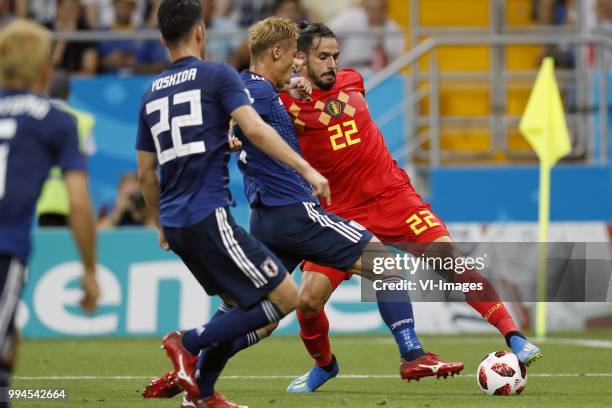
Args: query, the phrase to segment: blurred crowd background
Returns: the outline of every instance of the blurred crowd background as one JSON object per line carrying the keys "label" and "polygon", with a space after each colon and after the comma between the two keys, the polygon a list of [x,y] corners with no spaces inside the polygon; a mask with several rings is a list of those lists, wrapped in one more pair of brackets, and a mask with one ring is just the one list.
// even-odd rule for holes
{"label": "blurred crowd background", "polygon": [[[366,72],[379,70],[407,49],[402,27],[390,17],[387,0],[202,0],[203,18],[210,33],[214,33],[206,51],[208,59],[230,63],[239,70],[248,66],[249,57],[244,32],[252,23],[271,15],[286,17],[294,21],[323,21],[344,39],[341,64],[356,67]],[[57,33],[72,33],[93,30],[120,32],[126,34],[126,39],[119,41],[60,41],[53,54],[54,65],[72,75],[121,74],[147,74],[161,71],[169,59],[158,40],[141,41],[127,38],[131,32],[156,29],[156,12],[161,0],[0,0],[0,27],[16,16],[34,19]],[[531,17],[534,25],[576,25],[577,0],[532,0]],[[587,28],[612,27],[612,0],[581,0],[589,3],[586,21]],[[564,66],[572,66],[574,56],[564,50],[552,49],[548,51],[554,54]],[[375,29],[383,33],[376,38],[370,35],[357,35],[353,33]]]}
{"label": "blurred crowd background", "polygon": [[[432,67],[427,56],[419,60],[421,73],[409,78],[408,69],[396,70],[390,80],[375,93],[369,93],[370,106],[396,160],[407,169],[420,191],[435,202],[436,197],[429,185],[430,169],[440,164],[520,164],[533,159],[531,151],[516,129],[542,57],[554,56],[573,138],[574,150],[570,159],[590,163],[602,152],[604,161],[610,126],[602,130],[596,112],[607,122],[612,115],[602,116],[598,106],[599,83],[597,52],[606,48],[589,44],[579,47],[561,42],[551,45],[544,40],[539,45],[506,46],[504,54],[498,52],[502,47],[470,44],[454,48],[437,47],[439,62],[438,73],[424,72]],[[134,132],[134,111],[138,104],[133,92],[168,65],[169,58],[156,29],[156,12],[162,0],[0,0],[0,28],[16,17],[33,19],[49,28],[57,39],[52,56],[62,92],[49,94],[95,114],[98,151],[91,136],[84,135],[93,147],[83,151],[90,156],[90,174],[100,227],[151,225],[136,179],[131,138]],[[273,14],[296,21],[324,22],[336,33],[341,45],[340,67],[357,68],[367,80],[428,38],[468,38],[471,33],[480,38],[490,34],[512,35],[514,29],[528,35],[571,35],[575,37],[595,34],[612,35],[612,0],[470,0],[464,4],[448,0],[274,0],[201,0],[208,37],[205,53],[207,59],[231,64],[239,71],[249,67],[248,26]],[[612,72],[612,52],[601,52],[607,72]],[[433,140],[438,140],[438,164],[430,154],[435,152]],[[502,17],[495,19],[495,8],[503,9]],[[67,90],[76,82],[76,97]],[[56,219],[52,217],[47,225],[56,226]],[[514,145],[526,151],[513,152]],[[608,133],[607,138],[598,136],[602,131]],[[116,79],[132,78],[133,82]]]}

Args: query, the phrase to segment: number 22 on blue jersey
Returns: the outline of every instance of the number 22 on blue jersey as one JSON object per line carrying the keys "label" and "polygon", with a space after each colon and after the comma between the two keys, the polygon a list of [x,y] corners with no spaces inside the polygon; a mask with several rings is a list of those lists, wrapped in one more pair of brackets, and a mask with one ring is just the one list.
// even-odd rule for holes
{"label": "number 22 on blue jersey", "polygon": [[[173,105],[179,105],[185,103],[190,103],[190,114],[177,116],[170,119],[169,115],[170,109],[170,96],[163,97],[152,101],[145,105],[146,114],[150,115],[155,112],[159,111],[160,115],[160,120],[151,127],[151,131],[156,149],[159,163],[161,165],[177,158],[200,153],[204,153],[206,150],[204,141],[196,141],[188,143],[183,143],[181,132],[182,127],[202,125],[203,123],[201,100],[201,89],[196,89],[175,94],[171,96]],[[172,142],[172,147],[162,151],[159,139],[160,135],[169,131],[171,132]]]}

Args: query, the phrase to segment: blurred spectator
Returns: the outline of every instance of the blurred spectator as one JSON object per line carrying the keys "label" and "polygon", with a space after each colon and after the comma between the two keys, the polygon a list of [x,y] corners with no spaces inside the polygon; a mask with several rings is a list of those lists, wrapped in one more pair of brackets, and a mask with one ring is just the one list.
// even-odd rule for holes
{"label": "blurred spectator", "polygon": [[[219,62],[225,62],[229,60],[231,55],[241,42],[240,38],[236,36],[227,37],[220,39],[211,39],[209,35],[205,47],[206,55],[206,59]],[[201,0],[202,4],[203,19],[208,33],[220,32],[238,30],[239,28],[236,23],[228,18],[216,16],[215,11],[216,4],[215,0]]]}
{"label": "blurred spectator", "polygon": [[16,2],[25,14],[43,25],[47,25],[52,23],[56,19],[57,0],[16,0]]}
{"label": "blurred spectator", "polygon": [[[606,31],[600,34],[609,36],[612,31],[612,0],[598,0],[596,4],[596,23],[595,30],[604,30]],[[604,48],[604,63],[607,68],[609,72],[612,72],[612,51]],[[612,100],[609,105],[612,107]],[[612,114],[610,118],[612,121]]]}
{"label": "blurred spectator", "polygon": [[[298,22],[305,19],[311,21],[311,13],[308,12],[303,8],[300,0],[277,0],[271,10],[273,14],[280,17],[287,18],[295,22]],[[239,72],[249,68],[250,62],[250,57],[248,43],[247,41],[243,41],[238,45],[227,59],[227,62],[236,68]],[[253,5],[256,3],[263,3],[261,2],[254,2]],[[213,0],[207,0],[211,2]]]}
{"label": "blurred spectator", "polygon": [[575,0],[539,0],[535,6],[538,22],[543,25],[575,25],[577,15],[575,7]]}
{"label": "blurred spectator", "polygon": [[15,16],[15,9],[13,0],[0,0],[0,28],[9,23]]}
{"label": "blurred spectator", "polygon": [[147,27],[154,28],[156,28],[158,24],[157,23],[157,12],[161,4],[162,0],[149,0],[148,3],[147,10],[145,16],[148,16],[147,19],[146,23]]}
{"label": "blurred spectator", "polygon": [[102,208],[102,215],[98,223],[98,227],[103,228],[107,228],[129,226],[145,226],[150,227],[154,226],[154,222],[147,209],[143,194],[141,192],[136,173],[132,172],[126,172],[121,178],[117,190],[117,197],[111,212],[106,214],[107,208]]}
{"label": "blurred spectator", "polygon": [[[114,4],[115,0],[83,0],[83,3],[86,7],[86,15],[88,23],[92,27],[108,27],[116,22],[116,18]],[[146,24],[148,26],[156,26],[156,18],[155,13],[162,0],[135,0],[136,5],[131,14],[131,21],[136,27],[140,27]]]}
{"label": "blurred spectator", "polygon": [[14,18],[17,17],[25,18],[28,17],[28,7],[27,0],[0,0],[0,28]]}
{"label": "blurred spectator", "polygon": [[[53,167],[50,172],[49,177],[43,187],[37,206],[38,221],[40,227],[54,227],[67,226],[70,207],[68,194],[60,167]],[[96,148],[93,133],[95,118],[89,113],[70,107],[67,103],[71,92],[69,74],[58,70],[51,79],[48,93],[56,107],[71,114],[76,119],[80,150],[86,156],[94,155]]]}
{"label": "blurred spectator", "polygon": [[581,8],[584,13],[584,21],[587,30],[591,30],[597,26],[597,14],[598,0],[532,0],[536,20],[539,24],[546,25],[566,25],[573,26],[577,24],[579,12],[578,8]]}
{"label": "blurred spectator", "polygon": [[[154,40],[143,41],[128,39],[114,41],[105,41],[100,44],[98,48],[101,60],[100,69],[103,73],[124,74],[129,74],[133,73],[144,74],[160,72],[166,65],[166,55],[159,42]],[[137,27],[132,21],[132,16],[137,4],[137,0],[114,0],[113,4],[115,11],[115,23],[109,28],[114,31],[121,31],[128,33],[136,31]]]}
{"label": "blurred spectator", "polygon": [[[542,0],[540,4],[540,9],[538,13],[538,20],[540,24],[547,25],[558,25],[575,26],[577,14],[576,11],[576,4],[574,0]],[[555,61],[555,66],[564,69],[572,69],[575,65],[575,56],[574,49],[568,45],[550,45],[545,47],[542,57],[553,57]]]}
{"label": "blurred spectator", "polygon": [[350,8],[359,4],[359,0],[302,0],[302,4],[309,12],[311,17],[311,21],[320,21],[326,23],[333,17],[338,15]]}
{"label": "blurred spectator", "polygon": [[605,29],[609,30],[612,29],[612,0],[598,0],[596,4],[596,28]]}
{"label": "blurred spectator", "polygon": [[[536,10],[537,20],[540,24],[547,25],[562,25],[574,28],[578,22],[578,7],[581,7],[584,14],[585,29],[588,31],[599,30],[608,30],[612,29],[612,0],[534,0]],[[551,56],[555,59],[557,67],[571,69],[575,67],[575,53],[573,47],[566,45],[547,46],[542,56]],[[594,60],[593,52],[594,48],[590,46],[587,58],[587,62],[590,67]]]}
{"label": "blurred spectator", "polygon": [[[53,63],[56,68],[60,68],[71,73],[81,75],[95,75],[97,71],[98,61],[98,54],[95,43],[89,42],[62,42],[56,42],[53,52]],[[58,0],[57,9],[57,18],[54,23],[48,24],[49,29],[60,32],[73,32],[91,29],[83,17],[81,5],[79,0]]]}
{"label": "blurred spectator", "polygon": [[[339,38],[342,50],[340,60],[341,66],[357,68],[364,74],[382,69],[392,60],[399,57],[403,53],[405,46],[405,42],[401,27],[387,16],[387,0],[363,0],[361,6],[349,9],[331,20],[329,26]],[[375,29],[382,29],[382,33],[374,35],[359,36],[353,35],[343,35],[342,32]]]}
{"label": "blurred spectator", "polygon": [[273,15],[280,17],[287,18],[296,23],[303,21],[314,21],[318,19],[304,8],[302,2],[299,0],[279,0],[275,7]]}
{"label": "blurred spectator", "polygon": [[248,43],[249,42],[245,41],[240,44],[234,51],[227,61],[231,65],[239,72],[249,68],[250,64],[250,53]]}
{"label": "blurred spectator", "polygon": [[257,21],[264,19],[272,15],[276,6],[277,0],[231,0],[229,5],[228,16],[236,22],[240,27],[247,28]]}

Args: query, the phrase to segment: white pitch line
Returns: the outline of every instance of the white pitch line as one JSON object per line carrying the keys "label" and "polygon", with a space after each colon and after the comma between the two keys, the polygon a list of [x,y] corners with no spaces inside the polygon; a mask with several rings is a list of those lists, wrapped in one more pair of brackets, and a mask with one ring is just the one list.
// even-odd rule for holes
{"label": "white pitch line", "polygon": [[597,348],[612,349],[612,341],[605,340],[587,339],[582,339],[560,338],[550,338],[545,340],[545,343],[557,344],[568,345],[573,345],[586,347]]}
{"label": "white pitch line", "polygon": [[[29,380],[33,381],[38,380],[68,381],[79,380],[149,380],[155,378],[155,376],[15,376],[14,380]],[[553,377],[612,377],[612,373],[536,373],[527,375],[530,377]],[[274,375],[260,376],[238,375],[222,376],[221,379],[238,380],[262,380],[285,379],[293,379],[299,376],[300,374],[294,375]],[[335,378],[348,379],[399,379],[398,375],[356,374],[340,375]],[[457,378],[474,378],[475,375],[460,374]]]}
{"label": "white pitch line", "polygon": [[[612,341],[606,340],[571,338],[548,338],[542,341],[536,341],[536,343],[559,345],[569,345],[593,348],[612,349]],[[483,344],[505,342],[501,337],[496,336],[494,337],[467,337],[452,339],[433,339],[430,341],[444,344]],[[394,340],[390,338],[380,338],[368,340],[368,344],[395,344]],[[334,342],[342,341],[342,339],[334,339]]]}

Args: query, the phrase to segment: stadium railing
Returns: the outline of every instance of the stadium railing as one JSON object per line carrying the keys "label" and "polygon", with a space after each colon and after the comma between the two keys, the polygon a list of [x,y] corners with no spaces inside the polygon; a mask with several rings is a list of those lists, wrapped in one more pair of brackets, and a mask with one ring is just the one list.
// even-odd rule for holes
{"label": "stadium railing", "polygon": [[[515,131],[521,116],[508,114],[509,96],[510,85],[528,92],[537,74],[537,67],[527,70],[513,71],[508,68],[508,46],[525,45],[547,45],[570,46],[575,58],[574,69],[556,69],[556,75],[566,99],[568,124],[574,137],[574,148],[568,158],[586,163],[607,164],[610,156],[608,144],[610,122],[609,69],[612,56],[610,30],[591,30],[587,25],[588,2],[578,2],[576,24],[569,26],[545,26],[523,21],[522,25],[511,21],[510,3],[504,0],[478,1],[479,6],[487,9],[488,17],[481,17],[477,26],[467,26],[460,16],[454,14],[447,16],[448,22],[456,22],[456,26],[439,24],[444,20],[436,9],[435,24],[427,27],[425,21],[433,5],[420,0],[407,1],[407,11],[410,30],[409,37],[413,48],[365,82],[369,93],[391,78],[402,74],[404,78],[404,92],[398,103],[377,120],[379,125],[391,122],[403,114],[404,146],[392,153],[397,160],[413,159],[428,166],[436,167],[449,163],[479,161],[495,161],[501,155],[510,161],[535,160],[535,155],[529,150],[512,149],[510,145],[509,128]],[[490,95],[489,112],[484,116],[449,115],[442,112],[449,101],[441,101],[442,82],[456,84],[485,83]],[[490,57],[487,71],[457,71],[441,70],[439,55],[450,47],[459,50],[469,47],[488,47]],[[490,137],[488,150],[464,148],[458,149],[443,149],[440,137],[446,141],[453,136],[442,129],[450,126],[463,130],[464,135],[470,127],[486,127]],[[597,63],[593,68],[587,61],[592,58],[593,48]],[[459,8],[466,12],[472,25],[474,21],[468,9]]]}
{"label": "stadium railing", "polygon": [[[143,29],[131,31],[93,30],[82,31],[62,32],[56,31],[52,33],[53,38],[58,41],[81,42],[117,41],[128,39],[135,40],[159,40],[160,36],[159,30],[155,29]],[[369,38],[375,36],[406,36],[405,32],[400,30],[394,31],[378,28],[372,28],[361,30],[348,30],[340,32],[342,36],[352,36],[360,38]],[[215,41],[233,39],[247,40],[248,36],[248,30],[244,29],[237,29],[235,30],[216,30],[207,32],[207,41]]]}
{"label": "stadium railing", "polygon": [[[440,82],[443,78],[466,79],[483,79],[489,82],[492,95],[505,95],[505,84],[510,79],[534,80],[537,74],[536,70],[510,74],[506,70],[493,74],[474,73],[442,74],[439,69],[439,61],[435,50],[442,46],[488,45],[495,46],[530,44],[542,45],[551,44],[592,45],[596,46],[598,58],[597,72],[599,93],[598,109],[599,117],[599,134],[608,136],[608,71],[603,53],[612,51],[612,38],[599,35],[586,35],[582,36],[551,34],[506,34],[483,36],[479,35],[432,38],[423,41],[379,72],[370,77],[366,83],[367,92],[371,92],[390,78],[401,73],[404,68],[410,68],[405,81],[405,96],[398,109],[392,109],[383,120],[388,121],[395,115],[405,113],[406,149],[401,156],[406,157],[429,155],[430,166],[440,166],[443,159],[464,158],[492,158],[499,147],[510,157],[535,158],[534,153],[512,152],[508,147],[506,134],[508,125],[516,125],[521,117],[506,115],[501,108],[495,109],[490,118],[481,118],[486,121],[492,120],[493,140],[490,149],[487,153],[447,151],[440,148],[440,130],[442,122],[440,112]],[[576,142],[570,157],[577,157],[585,154],[593,156],[594,150],[589,150],[587,146],[594,146],[593,134],[589,121],[594,105],[590,95],[592,77],[589,70],[581,71],[577,69],[560,71],[558,77],[564,81],[574,80],[577,94],[583,95],[583,99],[577,101],[576,113],[568,115],[568,123],[582,123],[582,127],[577,125]],[[600,164],[607,164],[607,137],[601,137],[599,146]],[[418,112],[418,102],[429,96],[429,116],[421,116]],[[418,65],[424,57],[429,57],[428,74],[419,73]],[[427,88],[419,87],[419,81],[426,81]],[[419,125],[428,126],[424,131],[418,132]],[[426,152],[422,147],[427,141],[430,149]],[[450,120],[461,121],[461,117]]]}

